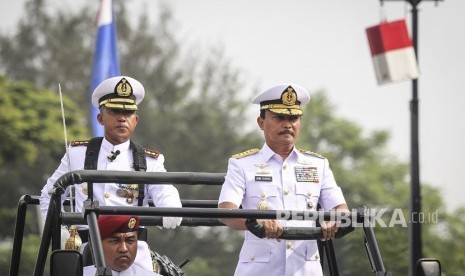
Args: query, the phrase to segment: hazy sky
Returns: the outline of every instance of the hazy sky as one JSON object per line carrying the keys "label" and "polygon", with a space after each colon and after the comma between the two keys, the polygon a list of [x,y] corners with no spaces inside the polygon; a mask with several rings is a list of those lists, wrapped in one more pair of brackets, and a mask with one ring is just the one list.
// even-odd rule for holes
{"label": "hazy sky", "polygon": [[[410,161],[410,119],[409,102],[413,95],[410,81],[380,86],[377,85],[366,36],[365,29],[380,22],[381,7],[378,0],[169,0],[179,25],[178,36],[188,43],[195,43],[206,48],[216,45],[222,45],[228,58],[232,60],[234,66],[242,71],[248,85],[263,88],[284,81],[299,83],[311,91],[324,89],[335,106],[334,112],[361,125],[365,131],[388,130],[392,134],[388,151],[401,161]],[[419,64],[421,73],[419,83],[420,178],[422,183],[427,183],[439,188],[449,209],[465,205],[461,198],[465,192],[465,177],[461,174],[465,169],[465,149],[464,145],[465,139],[465,95],[463,85],[465,58],[465,0],[446,0],[437,4],[424,0],[419,6]],[[0,18],[0,31],[11,31],[22,14],[24,0],[16,1],[0,0],[0,8],[3,12]],[[385,0],[384,11],[388,20],[406,18],[409,28],[411,23],[410,5],[397,1]],[[128,10],[135,11],[145,8],[156,16],[159,0],[132,0]],[[65,1],[61,0],[46,0],[52,6],[62,8],[89,2],[84,0]]]}

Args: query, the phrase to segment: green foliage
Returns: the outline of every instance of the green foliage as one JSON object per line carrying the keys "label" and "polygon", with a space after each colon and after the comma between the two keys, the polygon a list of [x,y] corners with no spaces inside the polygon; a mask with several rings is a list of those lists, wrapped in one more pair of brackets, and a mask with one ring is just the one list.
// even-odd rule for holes
{"label": "green foliage", "polygon": [[[36,262],[38,250],[40,242],[40,237],[37,235],[28,235],[24,237],[22,248],[22,255],[21,255],[19,271],[18,275],[33,275],[35,262]],[[2,246],[0,249],[0,275],[9,275],[9,267],[11,259],[11,250],[10,246]],[[45,265],[44,275],[49,275],[49,268],[48,261],[46,267]]]}
{"label": "green foliage", "polygon": [[[241,74],[223,55],[221,49],[210,49],[204,52],[194,47],[190,49],[175,37],[177,26],[169,9],[162,5],[157,21],[143,11],[135,25],[130,20],[124,2],[119,0],[116,7],[119,53],[122,72],[140,79],[146,89],[146,97],[140,106],[140,119],[134,140],[145,146],[160,150],[166,157],[166,168],[170,171],[192,171],[225,172],[228,158],[231,154],[254,147],[260,147],[263,142],[257,130],[248,130],[256,118],[246,118],[245,110],[252,95],[242,91],[245,86]],[[63,154],[63,134],[57,89],[57,83],[62,82],[69,140],[87,138],[90,125],[85,114],[89,103],[89,86],[95,35],[94,16],[96,11],[95,4],[72,11],[56,11],[53,15],[48,14],[44,0],[29,0],[26,5],[26,17],[19,22],[16,35],[11,36],[0,34],[0,68],[7,76],[0,78],[0,107],[4,111],[1,120],[4,132],[0,140],[0,186],[10,192],[0,194],[2,222],[13,223],[17,201],[23,193],[38,194],[46,179],[54,170]],[[312,99],[303,116],[299,147],[319,152],[327,157],[350,207],[366,206],[371,209],[388,210],[383,218],[386,224],[397,209],[409,220],[408,208],[409,204],[408,165],[387,153],[385,147],[390,135],[385,131],[366,133],[355,123],[336,116],[329,100],[322,91],[312,94]],[[189,275],[231,275],[236,264],[242,241],[241,232],[229,230],[225,227],[191,229],[183,227],[175,230],[150,229],[151,247],[179,263],[187,258],[192,259],[184,269]],[[427,215],[438,211],[439,223],[423,223],[424,256],[439,258],[443,263],[443,270],[450,275],[457,275],[465,265],[465,256],[462,252],[465,228],[463,208],[453,215],[446,213],[437,189],[422,185],[423,209]],[[386,268],[395,275],[405,275],[408,269],[409,257],[408,229],[399,225],[390,228],[376,227],[375,231]],[[363,230],[357,230],[342,240],[335,241],[341,275],[367,275],[371,274],[363,243]],[[220,187],[178,186],[182,198],[199,199],[217,199]],[[32,237],[27,237],[27,245],[23,249],[22,263],[25,270],[33,268],[38,241]],[[8,263],[8,247],[0,249],[0,274],[6,274]],[[36,233],[34,212],[30,209],[26,233]],[[11,228],[4,227],[0,235],[5,240],[11,237]],[[30,271],[24,271],[24,275],[31,275]]]}
{"label": "green foliage", "polygon": [[[40,150],[36,145],[49,145],[40,153],[55,154],[64,148],[63,128],[59,97],[57,94],[47,90],[39,89],[25,82],[16,82],[10,83],[0,76],[0,105],[5,114],[0,118],[0,123],[4,126],[3,130],[3,134],[0,138],[0,165],[4,165],[7,161],[11,165],[18,165],[26,162],[26,165],[30,165],[37,161]],[[67,113],[66,120],[68,125],[71,126],[68,130],[70,137],[81,137],[85,135],[82,129],[82,125],[78,120],[79,111],[76,106],[70,100],[65,98],[64,103],[65,109]],[[13,143],[16,147],[12,147]]]}
{"label": "green foliage", "polygon": [[[58,164],[59,158],[63,156],[64,142],[63,127],[59,95],[55,92],[38,88],[27,82],[8,81],[0,75],[0,106],[4,113],[0,118],[0,122],[3,127],[3,133],[0,137],[0,184],[3,189],[8,189],[9,193],[0,193],[0,201],[3,206],[15,206],[20,196],[27,193],[32,194],[37,194],[44,182],[43,176],[46,168],[51,172]],[[69,139],[83,138],[87,135],[83,122],[78,118],[82,118],[81,112],[69,98],[65,96],[63,100],[68,135]]]}
{"label": "green foliage", "polygon": [[69,97],[80,106],[87,106],[89,99],[88,95],[92,62],[93,44],[95,32],[95,14],[85,7],[77,11],[70,10],[51,14],[47,10],[44,0],[30,0],[25,3],[25,16],[19,23],[17,27],[17,33],[12,37],[0,34],[0,69],[4,70],[9,79],[20,81],[27,81],[41,87],[56,91],[58,83],[62,83],[63,94],[70,92]]}
{"label": "green foliage", "polygon": [[465,245],[465,208],[460,208],[452,214],[448,214],[445,212],[440,210],[437,214],[438,220],[439,222],[435,224],[427,224],[426,232],[426,237],[424,240],[424,256],[437,258],[440,260],[442,269],[444,275],[452,275],[457,276],[463,274],[463,270],[465,266],[465,253],[463,249]]}
{"label": "green foliage", "polygon": [[[400,208],[402,212],[406,214],[408,207],[408,184],[404,181],[408,170],[408,166],[395,160],[392,156],[388,156],[384,151],[388,137],[387,132],[377,131],[364,136],[360,127],[356,124],[347,120],[339,118],[334,115],[334,110],[324,92],[313,93],[310,105],[306,108],[302,121],[302,127],[299,144],[304,148],[308,148],[326,156],[330,163],[338,183],[343,191],[350,208],[355,208],[363,206],[373,210],[388,210],[383,218],[388,225],[393,210]],[[408,249],[408,230],[400,225],[388,228],[383,228],[378,225],[375,230],[385,265],[394,274],[404,274],[408,269],[409,260]],[[338,255],[345,256],[338,261],[343,269],[342,275],[365,275],[370,272],[363,243],[363,229],[357,227],[356,232],[336,243]]]}
{"label": "green foliage", "polygon": [[[135,138],[143,144],[160,150],[167,157],[165,165],[169,171],[205,171],[214,172],[225,171],[227,157],[248,144],[257,142],[257,136],[241,131],[246,121],[244,115],[245,103],[237,92],[243,87],[239,74],[224,58],[219,50],[213,50],[203,56],[201,61],[191,57],[183,58],[180,54],[180,43],[171,35],[175,32],[170,12],[162,10],[160,20],[156,23],[153,31],[147,27],[147,15],[141,16],[137,28],[140,32],[131,32],[126,36],[129,45],[139,45],[134,49],[130,48],[130,52],[123,54],[122,65],[145,84],[146,95],[139,111],[140,118]],[[190,145],[182,148],[178,145]],[[230,142],[225,147],[225,141]]]}
{"label": "green foliage", "polygon": [[[244,119],[243,111],[246,104],[238,99],[241,86],[239,75],[222,56],[219,50],[209,53],[203,62],[199,50],[196,57],[181,58],[179,48],[180,44],[172,35],[171,15],[169,11],[162,8],[161,16],[155,27],[150,26],[147,14],[142,14],[136,27],[130,25],[122,2],[116,7],[121,67],[123,73],[138,78],[146,88],[146,97],[139,112],[140,118],[135,140],[146,146],[161,150],[167,158],[166,167],[171,171],[225,171],[227,157],[250,144],[255,144],[257,137],[245,132],[240,132]],[[48,15],[42,1],[29,1],[26,19],[22,21],[15,39],[0,35],[0,57],[0,65],[11,79],[23,79],[51,88],[56,86],[57,76],[66,76],[66,81],[63,85],[63,91],[73,91],[72,101],[82,107],[88,106],[88,80],[90,80],[91,57],[93,36],[95,31],[93,26],[82,27],[78,37],[65,37],[68,29],[81,28],[89,13],[85,8],[75,14],[59,11],[52,16]],[[55,169],[62,152],[53,158],[43,157],[42,167],[34,167],[36,163],[31,165],[35,169],[39,169],[42,175],[29,180],[29,175],[20,166],[9,178],[15,191],[39,191],[47,176]],[[235,264],[228,259],[211,261],[219,255],[196,250],[197,244],[186,248],[191,253],[182,255],[175,253],[168,255],[176,259],[197,252],[194,256],[196,260],[208,260],[209,264],[223,271],[231,271]],[[179,237],[172,239],[159,239],[155,242],[158,248],[181,248],[186,245],[180,241],[192,241],[191,237],[195,229],[183,229]],[[219,188],[213,188],[207,192],[199,187],[185,188],[180,188],[183,197],[217,199]],[[34,54],[22,54],[25,40],[33,46],[42,43],[48,47],[36,47]],[[81,47],[76,55],[80,57],[80,62],[74,62],[74,57],[63,53],[63,49]],[[211,229],[212,233],[204,236],[204,241],[215,237],[215,229]],[[54,147],[59,151],[63,143],[58,141],[52,141]],[[79,118],[81,123],[87,121],[82,114],[75,114],[74,118]],[[18,68],[14,66],[19,63],[29,64],[28,68]],[[58,138],[57,132],[47,132],[48,128],[44,128],[43,133],[52,133]],[[25,183],[24,188],[18,188],[17,183]],[[50,60],[50,53],[56,53],[55,58]],[[224,247],[224,243],[217,241],[218,247]],[[15,56],[15,65],[8,57]],[[42,69],[46,66],[49,70],[45,74]],[[188,265],[193,269],[196,265],[192,262]]]}

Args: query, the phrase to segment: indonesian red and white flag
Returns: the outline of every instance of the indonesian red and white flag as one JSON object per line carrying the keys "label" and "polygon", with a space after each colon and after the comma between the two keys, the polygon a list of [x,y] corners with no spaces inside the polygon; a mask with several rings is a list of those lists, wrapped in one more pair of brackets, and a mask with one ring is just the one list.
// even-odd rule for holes
{"label": "indonesian red and white flag", "polygon": [[383,22],[378,25],[373,26],[366,29],[375,71],[378,84],[383,84],[400,81],[415,79],[419,77],[419,72],[414,49],[406,25],[405,18],[390,22]]}

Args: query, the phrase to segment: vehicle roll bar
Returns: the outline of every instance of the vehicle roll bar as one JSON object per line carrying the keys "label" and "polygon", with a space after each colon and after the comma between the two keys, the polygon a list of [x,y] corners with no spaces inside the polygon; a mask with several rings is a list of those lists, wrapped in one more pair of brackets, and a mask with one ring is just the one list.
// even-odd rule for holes
{"label": "vehicle roll bar", "polygon": [[[97,218],[99,214],[112,215],[139,215],[141,225],[161,225],[162,216],[183,217],[182,226],[219,226],[218,218],[270,219],[293,220],[315,220],[319,219],[330,220],[337,218],[336,211],[326,212],[319,211],[267,210],[220,209],[212,208],[218,201],[188,201],[189,207],[178,208],[156,207],[99,206],[99,202],[93,200],[93,195],[89,193],[89,197],[84,203],[83,213],[76,213],[62,212],[62,196],[69,186],[86,182],[90,185],[105,183],[165,184],[210,185],[221,185],[224,181],[225,173],[168,172],[137,172],[82,170],[69,172],[61,176],[55,183],[50,193],[51,197],[49,207],[45,221],[44,229],[34,271],[34,276],[43,276],[48,250],[51,242],[52,250],[60,249],[60,229],[62,224],[87,224],[92,235],[92,249],[95,253],[96,263],[98,267],[104,266],[102,249],[98,229]],[[372,266],[375,273],[384,272],[384,268],[372,227],[363,225],[368,252],[373,261]],[[318,228],[297,229],[289,226],[286,230],[286,238],[311,239],[318,238]],[[17,224],[24,223],[24,217],[20,214],[28,203],[38,201],[38,198],[25,196],[19,204]],[[358,212],[351,212],[350,218],[356,222],[363,222],[370,218],[361,208]],[[19,264],[19,258],[12,258],[10,276],[17,275]],[[20,256],[16,251],[21,249],[22,240],[17,242],[17,238],[15,234],[14,256]],[[286,212],[293,215],[289,216],[282,216]],[[18,236],[24,232],[16,232]]]}

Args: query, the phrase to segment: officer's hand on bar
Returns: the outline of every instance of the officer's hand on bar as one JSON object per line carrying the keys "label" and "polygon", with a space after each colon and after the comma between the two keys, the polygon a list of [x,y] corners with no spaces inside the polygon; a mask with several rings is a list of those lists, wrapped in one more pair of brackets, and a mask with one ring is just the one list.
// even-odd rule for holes
{"label": "officer's hand on bar", "polygon": [[323,236],[321,240],[325,241],[330,240],[334,238],[338,230],[338,227],[335,221],[324,221],[322,222],[321,223],[321,231]]}
{"label": "officer's hand on bar", "polygon": [[276,239],[280,240],[281,239],[277,239],[282,235],[283,231],[283,229],[279,222],[275,220],[264,220],[258,219],[257,222],[263,226],[265,231],[265,234],[266,238],[271,239]]}

